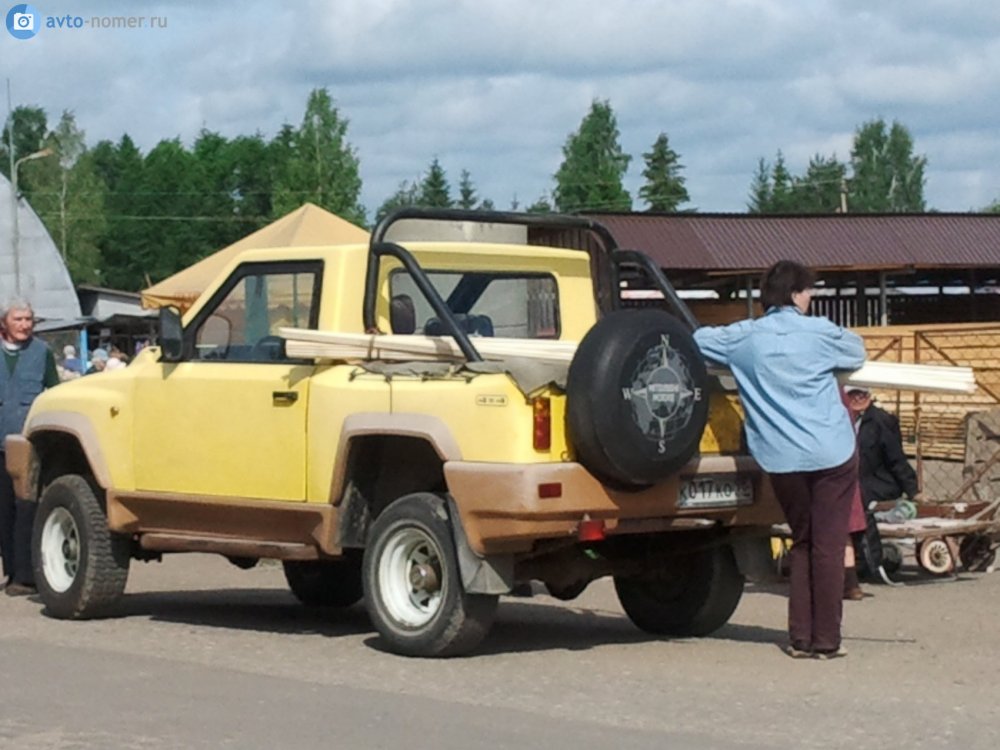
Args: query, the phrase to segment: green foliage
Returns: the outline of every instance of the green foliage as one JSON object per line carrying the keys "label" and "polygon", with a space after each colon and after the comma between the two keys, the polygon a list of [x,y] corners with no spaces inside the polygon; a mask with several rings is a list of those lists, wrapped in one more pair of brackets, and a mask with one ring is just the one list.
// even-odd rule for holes
{"label": "green foliage", "polygon": [[1000,199],[997,199],[992,203],[984,208],[981,212],[986,213],[1000,214]]}
{"label": "green foliage", "polygon": [[669,145],[667,133],[660,133],[649,152],[643,154],[646,166],[642,174],[646,183],[639,189],[639,195],[647,204],[647,210],[657,212],[676,212],[681,204],[689,202],[690,198],[685,186],[685,179],[680,173],[684,166],[679,163],[679,156]]}
{"label": "green foliage", "polygon": [[908,130],[896,121],[889,128],[881,118],[862,124],[856,131],[849,165],[839,162],[835,156],[827,157],[817,154],[811,159],[805,175],[801,177],[790,175],[779,150],[774,169],[769,169],[762,158],[759,162],[751,187],[748,208],[752,213],[832,213],[846,210],[853,213],[921,212],[926,211],[923,193],[926,157],[913,155],[913,140]]}
{"label": "green foliage", "polygon": [[779,149],[773,167],[767,164],[764,159],[760,159],[753,180],[748,207],[751,213],[759,213],[772,214],[801,212],[797,200],[796,188],[799,182],[788,170],[782,153]]}
{"label": "green foliage", "polygon": [[818,154],[811,159],[804,178],[794,178],[793,185],[794,206],[797,213],[834,213],[841,210],[842,189],[845,184],[846,166],[834,157],[828,158]]}
{"label": "green foliage", "polygon": [[355,223],[364,224],[365,212],[359,201],[361,182],[358,157],[346,138],[348,120],[342,118],[325,87],[310,92],[302,125],[293,133],[284,130],[280,136],[278,150],[288,152],[287,161],[278,166],[279,173],[274,190],[274,215],[280,216],[298,208],[306,202],[311,202]]}
{"label": "green foliage", "polygon": [[563,148],[564,161],[555,175],[556,185],[552,198],[561,212],[575,212],[587,210],[628,211],[631,207],[631,198],[622,183],[631,157],[623,152],[619,143],[619,133],[615,116],[609,103],[595,100],[577,131],[569,136]]}
{"label": "green foliage", "polygon": [[749,212],[755,214],[769,213],[772,198],[770,168],[765,159],[759,158],[751,186],[749,200],[747,207]]}
{"label": "green foliage", "polygon": [[[0,144],[0,169],[6,178],[11,179],[11,158],[9,144],[12,136],[13,142],[14,162],[43,148],[48,131],[46,112],[40,108],[20,106],[13,110],[4,127]],[[27,194],[32,190],[31,178],[19,170],[19,190]]]}
{"label": "green foliage", "polygon": [[205,235],[205,223],[191,218],[203,216],[205,170],[194,154],[186,150],[178,139],[162,140],[145,156],[139,192],[141,211],[140,215],[158,227],[160,234],[158,241],[145,243],[130,254],[129,265],[135,280],[139,280],[147,273],[153,281],[159,280],[199,260],[216,248]]}
{"label": "green foliage", "polygon": [[450,187],[445,173],[436,156],[432,161],[425,176],[420,184],[419,199],[419,205],[428,207],[447,208],[453,205],[450,195]]}
{"label": "green foliage", "polygon": [[771,206],[769,212],[774,213],[794,212],[793,179],[786,166],[783,154],[779,149],[772,172],[771,183]]}
{"label": "green foliage", "polygon": [[475,209],[478,199],[477,194],[472,182],[470,174],[467,170],[462,170],[460,178],[459,189],[459,198],[457,204],[461,209]]}
{"label": "green foliage", "polygon": [[552,205],[547,196],[542,196],[526,209],[527,213],[543,214],[552,213],[554,210]]}
{"label": "green foliage", "polygon": [[880,118],[863,124],[856,130],[851,156],[852,176],[849,183],[849,211],[854,212],[921,212],[925,210],[923,192],[926,157],[913,155],[914,144],[908,129],[896,121],[887,129],[885,121]]}
{"label": "green foliage", "polygon": [[107,230],[100,247],[103,264],[102,284],[109,287],[130,290],[143,288],[147,272],[136,256],[150,254],[155,242],[155,231],[163,231],[164,227],[157,228],[150,222],[143,220],[149,208],[146,198],[141,192],[144,186],[144,161],[141,153],[129,136],[125,133],[116,145],[106,141],[99,142],[91,152],[92,163],[96,172],[106,185]]}
{"label": "green foliage", "polygon": [[34,209],[48,229],[64,260],[72,278],[80,282],[100,283],[100,244],[106,228],[105,209],[105,187],[86,151],[84,132],[78,128],[71,112],[64,111],[56,128],[45,136],[44,146],[53,151],[53,157],[27,162],[22,168],[30,177],[31,192],[27,195]]}
{"label": "green foliage", "polygon": [[420,187],[419,180],[411,182],[403,180],[400,184],[396,192],[384,201],[377,211],[375,216],[376,222],[380,221],[393,211],[401,207],[420,205]]}

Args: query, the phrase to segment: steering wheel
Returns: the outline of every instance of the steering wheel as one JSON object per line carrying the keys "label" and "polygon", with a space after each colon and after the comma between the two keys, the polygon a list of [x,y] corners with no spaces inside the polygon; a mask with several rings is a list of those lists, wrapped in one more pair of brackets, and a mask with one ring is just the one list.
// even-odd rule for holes
{"label": "steering wheel", "polygon": [[251,359],[254,361],[277,361],[284,358],[284,339],[276,335],[266,335],[254,343],[251,352]]}

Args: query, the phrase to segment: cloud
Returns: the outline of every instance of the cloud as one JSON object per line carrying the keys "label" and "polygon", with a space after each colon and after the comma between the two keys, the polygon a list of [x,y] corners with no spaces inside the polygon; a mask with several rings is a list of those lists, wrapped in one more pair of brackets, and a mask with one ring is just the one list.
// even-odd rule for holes
{"label": "cloud", "polygon": [[1000,167],[994,143],[1000,105],[986,93],[1000,86],[1000,6],[980,2],[821,0],[793,3],[776,0],[555,0],[543,3],[520,0],[344,0],[275,4],[252,0],[236,7],[183,1],[129,4],[92,0],[44,7],[46,13],[142,13],[167,17],[166,30],[45,32],[29,42],[2,38],[3,69],[11,76],[15,102],[44,106],[53,121],[62,109],[73,109],[90,142],[128,132],[144,150],[177,135],[189,144],[203,127],[230,136],[259,132],[272,137],[284,123],[298,124],[310,89],[326,85],[349,123],[348,138],[360,154],[365,204],[371,213],[404,180],[414,180],[437,156],[456,190],[461,169],[468,169],[479,193],[505,208],[515,194],[523,205],[550,191],[567,136],[578,128],[593,99],[608,99],[616,113],[623,147],[634,156],[626,185],[636,195],[645,152],[662,131],[680,154],[693,204],[704,210],[743,211],[753,171],[760,156],[770,160],[781,148],[792,171],[802,171],[815,153],[847,158],[854,128],[873,117],[899,120],[912,131],[917,152],[929,156],[926,193],[929,205],[946,211],[980,207],[1000,196]]}

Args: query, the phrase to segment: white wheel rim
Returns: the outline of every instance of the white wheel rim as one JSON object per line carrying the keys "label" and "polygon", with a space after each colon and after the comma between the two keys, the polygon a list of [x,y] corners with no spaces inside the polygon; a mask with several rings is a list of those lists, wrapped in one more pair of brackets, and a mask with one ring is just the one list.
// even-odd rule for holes
{"label": "white wheel rim", "polygon": [[950,569],[951,559],[950,551],[946,543],[941,540],[932,540],[927,542],[921,552],[921,557],[925,567],[930,572],[938,574],[946,572]]}
{"label": "white wheel rim", "polygon": [[442,556],[437,545],[431,537],[419,528],[409,527],[395,532],[387,542],[379,558],[378,573],[380,597],[389,615],[398,623],[405,627],[418,628],[430,622],[440,609],[444,588],[442,576]]}
{"label": "white wheel rim", "polygon": [[48,586],[55,591],[61,593],[67,591],[76,579],[80,564],[80,537],[76,523],[70,512],[64,508],[56,507],[46,518],[42,531],[40,547],[42,569]]}

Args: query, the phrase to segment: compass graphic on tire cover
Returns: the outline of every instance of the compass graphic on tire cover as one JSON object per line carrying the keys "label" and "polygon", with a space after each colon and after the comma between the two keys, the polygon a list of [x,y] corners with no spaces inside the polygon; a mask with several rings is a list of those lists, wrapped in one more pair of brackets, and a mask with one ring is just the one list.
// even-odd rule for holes
{"label": "compass graphic on tire cover", "polygon": [[631,385],[622,389],[623,398],[630,403],[635,424],[647,439],[656,444],[658,453],[666,452],[666,444],[678,435],[690,422],[696,402],[701,398],[700,389],[695,388],[687,365],[678,352],[670,346],[669,336],[661,335],[660,344],[651,348],[639,362],[631,377]]}

